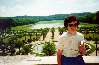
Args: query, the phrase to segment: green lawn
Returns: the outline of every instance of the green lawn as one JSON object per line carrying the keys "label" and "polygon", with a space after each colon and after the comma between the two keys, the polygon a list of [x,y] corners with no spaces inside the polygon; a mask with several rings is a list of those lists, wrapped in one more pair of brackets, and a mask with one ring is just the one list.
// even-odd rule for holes
{"label": "green lawn", "polygon": [[26,25],[13,27],[12,26],[11,30],[26,30],[24,31],[33,30],[31,28],[32,24],[28,24],[30,25]]}
{"label": "green lawn", "polygon": [[61,20],[53,20],[51,21],[41,21],[37,23],[40,24],[46,24],[55,23],[53,24],[58,23],[63,23],[65,21]]}

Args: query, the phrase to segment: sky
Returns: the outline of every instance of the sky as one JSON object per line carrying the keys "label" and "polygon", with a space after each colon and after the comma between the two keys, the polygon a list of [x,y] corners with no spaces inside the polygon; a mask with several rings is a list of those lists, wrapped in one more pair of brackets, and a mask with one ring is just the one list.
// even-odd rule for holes
{"label": "sky", "polygon": [[99,0],[0,0],[0,17],[19,16],[25,16],[23,15],[32,16],[45,16],[57,14],[66,14],[75,13],[90,12],[94,12],[99,11],[99,5],[98,7],[99,3]]}

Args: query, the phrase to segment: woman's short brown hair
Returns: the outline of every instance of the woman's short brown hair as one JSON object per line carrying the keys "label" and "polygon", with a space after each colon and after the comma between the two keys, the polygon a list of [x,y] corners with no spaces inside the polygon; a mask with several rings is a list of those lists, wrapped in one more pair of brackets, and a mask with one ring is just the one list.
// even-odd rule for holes
{"label": "woman's short brown hair", "polygon": [[76,16],[70,16],[64,19],[64,26],[65,28],[69,25],[67,24],[70,23],[73,21],[77,21],[78,26],[79,25],[79,21],[78,21]]}

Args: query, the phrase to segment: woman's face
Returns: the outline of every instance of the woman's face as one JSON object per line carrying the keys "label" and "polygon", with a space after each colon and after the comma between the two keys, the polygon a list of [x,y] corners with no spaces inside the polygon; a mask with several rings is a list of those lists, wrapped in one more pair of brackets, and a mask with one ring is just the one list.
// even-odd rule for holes
{"label": "woman's face", "polygon": [[70,23],[68,23],[68,27],[67,27],[69,32],[73,33],[76,32],[78,26],[77,21],[73,21]]}

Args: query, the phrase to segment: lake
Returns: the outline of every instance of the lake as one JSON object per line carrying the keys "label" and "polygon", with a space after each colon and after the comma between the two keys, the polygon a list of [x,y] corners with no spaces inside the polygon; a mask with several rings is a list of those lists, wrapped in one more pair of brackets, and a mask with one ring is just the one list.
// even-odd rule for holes
{"label": "lake", "polygon": [[64,25],[62,20],[58,21],[60,20],[56,21],[55,20],[53,21],[41,21],[37,23],[34,25],[33,24],[31,28],[34,29],[46,28],[50,28],[54,27],[55,28],[59,27],[63,27]]}

